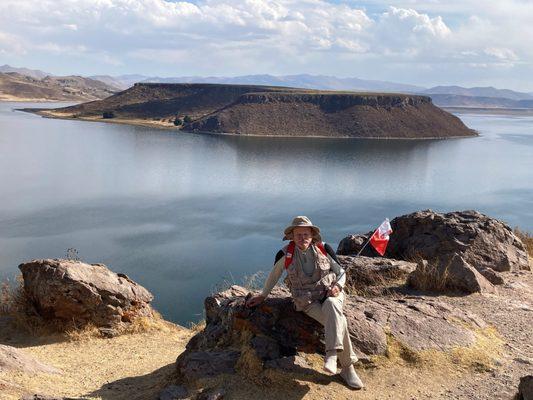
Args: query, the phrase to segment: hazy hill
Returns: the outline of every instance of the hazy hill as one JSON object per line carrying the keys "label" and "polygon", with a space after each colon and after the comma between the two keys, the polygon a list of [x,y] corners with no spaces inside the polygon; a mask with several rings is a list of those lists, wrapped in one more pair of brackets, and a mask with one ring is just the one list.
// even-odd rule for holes
{"label": "hazy hill", "polygon": [[520,108],[529,109],[533,108],[533,99],[514,100],[507,98],[488,97],[447,94],[431,94],[430,96],[435,104],[442,107],[464,107],[487,108],[495,108],[518,109]]}
{"label": "hazy hill", "polygon": [[9,73],[0,73],[0,100],[8,100],[17,101],[22,100],[29,101],[33,100],[40,101],[48,100],[53,101],[82,101],[102,99],[111,95],[118,90],[100,81],[78,76],[49,76],[39,79],[13,72]]}
{"label": "hazy hill", "polygon": [[265,74],[267,75],[251,75],[232,77],[206,77],[192,76],[163,78],[155,77],[146,78],[141,82],[164,83],[206,83],[237,84],[258,85],[292,87],[323,90],[353,90],[383,92],[406,92],[410,93],[422,91],[423,87],[384,81],[372,80],[366,80],[355,78],[340,78],[332,76],[302,74],[296,75],[276,76]]}
{"label": "hazy hill", "polygon": [[13,67],[9,65],[5,64],[5,65],[0,66],[0,73],[8,73],[13,72],[17,73],[37,79],[41,79],[46,77],[47,76],[52,76],[52,74],[38,70],[31,69],[25,68],[21,68]]}
{"label": "hazy hill", "polygon": [[506,89],[497,89],[493,87],[478,87],[466,88],[458,86],[437,86],[426,90],[422,93],[429,94],[445,94],[465,96],[486,97],[502,98],[516,100],[533,100],[533,95],[526,93],[518,92]]}
{"label": "hazy hill", "polygon": [[238,134],[243,135],[347,137],[354,138],[440,138],[462,136],[476,136],[475,132],[467,128],[460,119],[433,105],[430,97],[401,94],[389,94],[362,92],[323,91],[269,86],[214,84],[178,84],[138,83],[131,88],[102,100],[51,110],[37,110],[41,115],[64,118],[73,118],[95,120],[113,120],[124,123],[149,124],[172,127],[175,119],[180,118],[186,122],[179,128],[189,131]]}

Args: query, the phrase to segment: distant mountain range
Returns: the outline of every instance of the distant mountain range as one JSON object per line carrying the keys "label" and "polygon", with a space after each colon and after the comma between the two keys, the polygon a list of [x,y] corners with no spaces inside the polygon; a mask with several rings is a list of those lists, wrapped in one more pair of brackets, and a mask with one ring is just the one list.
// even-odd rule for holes
{"label": "distant mountain range", "polygon": [[115,87],[111,87],[100,81],[78,76],[69,76],[59,77],[46,75],[44,78],[36,78],[28,75],[24,75],[17,72],[9,72],[5,73],[0,73],[0,100],[11,101],[72,101],[74,102],[95,100],[105,98],[113,94],[118,91]]}
{"label": "distant mountain range", "polygon": [[[477,107],[500,108],[533,108],[533,93],[518,92],[506,89],[497,89],[493,87],[477,87],[467,88],[459,86],[437,86],[428,89],[420,86],[377,80],[365,80],[357,78],[340,78],[332,76],[303,74],[282,76],[264,75],[249,75],[233,77],[209,77],[193,76],[171,77],[166,78],[134,74],[116,76],[102,75],[90,76],[86,79],[102,82],[107,86],[104,92],[98,94],[98,96],[126,89],[139,82],[148,83],[211,83],[276,86],[326,90],[343,90],[388,93],[402,93],[421,94],[430,96],[436,105],[446,107]],[[0,66],[0,72],[14,72],[37,79],[54,76],[43,71],[12,67],[8,65]],[[0,86],[0,99],[3,91]]]}
{"label": "distant mountain range", "polygon": [[46,77],[47,76],[52,76],[54,75],[38,70],[36,70],[24,68],[20,68],[12,67],[6,64],[1,66],[0,67],[0,73],[10,73],[14,72],[17,73],[37,79],[42,79]]}

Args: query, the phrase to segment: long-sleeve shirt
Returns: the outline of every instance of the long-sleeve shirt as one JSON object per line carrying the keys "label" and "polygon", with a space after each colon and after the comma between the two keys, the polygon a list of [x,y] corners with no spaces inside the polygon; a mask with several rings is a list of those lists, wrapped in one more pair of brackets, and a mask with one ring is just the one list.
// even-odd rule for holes
{"label": "long-sleeve shirt", "polygon": [[[276,285],[284,271],[285,257],[284,255],[275,263],[266,281],[262,292],[262,296],[267,297],[275,285]],[[329,254],[327,256],[330,262],[331,270],[338,278],[342,273],[342,276],[337,283],[342,288],[344,287],[347,275],[343,274],[344,270]],[[314,268],[314,257],[307,257],[307,260],[302,263],[305,274],[312,275]],[[295,252],[294,257],[301,257],[303,252],[300,251],[298,247],[295,247]],[[305,253],[312,253],[310,247]]]}

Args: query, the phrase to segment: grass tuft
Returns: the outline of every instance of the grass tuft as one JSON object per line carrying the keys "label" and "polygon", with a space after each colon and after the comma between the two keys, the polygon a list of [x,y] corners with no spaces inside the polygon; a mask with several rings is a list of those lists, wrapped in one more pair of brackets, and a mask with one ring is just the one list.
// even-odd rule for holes
{"label": "grass tuft", "polygon": [[451,261],[443,268],[438,266],[439,260],[429,262],[420,257],[416,257],[409,261],[417,263],[417,269],[408,276],[408,285],[419,290],[433,292],[441,292],[450,287],[449,278],[449,266]]}
{"label": "grass tuft", "polygon": [[533,236],[531,233],[524,231],[521,230],[517,227],[515,227],[513,231],[516,236],[523,242],[526,248],[528,254],[530,258],[533,258]]}

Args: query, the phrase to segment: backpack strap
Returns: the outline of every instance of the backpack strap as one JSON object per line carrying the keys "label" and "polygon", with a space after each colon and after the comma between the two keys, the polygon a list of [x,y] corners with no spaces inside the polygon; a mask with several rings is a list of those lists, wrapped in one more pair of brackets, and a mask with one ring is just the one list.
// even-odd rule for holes
{"label": "backpack strap", "polygon": [[289,245],[287,247],[285,254],[285,264],[284,266],[286,270],[290,265],[292,262],[294,254],[295,246],[295,245],[294,241],[290,241]]}
{"label": "backpack strap", "polygon": [[316,245],[320,251],[321,251],[323,255],[327,257],[328,254],[325,247],[325,243],[323,242],[317,242]]}
{"label": "backpack strap", "polygon": [[[285,251],[285,269],[287,269],[291,264],[293,259],[295,247],[295,245],[294,241],[291,241],[287,247]],[[323,242],[319,242],[315,244],[322,254],[327,257],[328,254],[325,247]]]}

